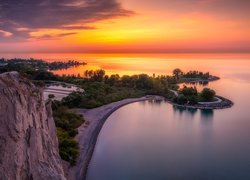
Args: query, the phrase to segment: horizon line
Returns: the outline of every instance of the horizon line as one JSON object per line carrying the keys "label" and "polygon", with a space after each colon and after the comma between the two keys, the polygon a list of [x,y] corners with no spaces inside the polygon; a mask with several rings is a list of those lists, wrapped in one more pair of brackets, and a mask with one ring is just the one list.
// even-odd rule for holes
{"label": "horizon line", "polygon": [[122,50],[120,51],[63,51],[24,51],[16,52],[18,51],[13,52],[7,51],[1,52],[0,50],[0,55],[3,54],[26,54],[24,53],[31,54],[37,54],[35,53],[44,54],[249,54],[250,52],[250,50],[232,50],[226,51],[228,50],[222,51],[204,50],[200,51],[194,50],[195,51],[187,50],[168,51],[126,51]]}

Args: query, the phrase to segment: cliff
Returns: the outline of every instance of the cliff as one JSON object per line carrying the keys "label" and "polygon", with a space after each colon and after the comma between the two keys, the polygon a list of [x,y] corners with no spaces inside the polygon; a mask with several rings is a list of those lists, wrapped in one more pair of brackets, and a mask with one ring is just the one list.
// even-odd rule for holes
{"label": "cliff", "polygon": [[24,180],[28,179],[41,180],[63,180],[65,179],[61,160],[58,151],[58,143],[55,126],[50,105],[45,105],[42,94],[40,89],[36,87],[28,80],[22,77],[16,72],[6,73],[0,74],[0,180]]}

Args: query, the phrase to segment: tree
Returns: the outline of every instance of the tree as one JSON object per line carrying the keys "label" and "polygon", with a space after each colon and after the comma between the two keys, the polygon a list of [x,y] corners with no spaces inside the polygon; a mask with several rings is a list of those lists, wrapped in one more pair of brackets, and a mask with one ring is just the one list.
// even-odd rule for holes
{"label": "tree", "polygon": [[61,100],[62,104],[62,105],[69,106],[67,107],[72,108],[79,107],[82,102],[83,102],[84,94],[79,92],[74,92],[70,93],[67,97],[65,97]]}
{"label": "tree", "polygon": [[92,81],[98,81],[100,82],[104,80],[105,75],[105,71],[101,69],[97,70],[94,71],[92,70],[87,70],[84,72],[84,76]]}
{"label": "tree", "polygon": [[214,98],[216,94],[215,91],[208,88],[204,88],[201,93],[201,96],[203,100],[208,101],[214,100],[212,99]]}
{"label": "tree", "polygon": [[100,81],[103,81],[105,75],[105,71],[101,69],[100,70],[96,70],[94,73],[94,80],[102,82]]}
{"label": "tree", "polygon": [[115,86],[113,85],[117,84],[120,79],[120,76],[118,74],[114,74],[114,75],[109,76],[111,77],[106,76],[104,76],[108,78],[105,79],[105,83],[109,84],[111,86]]}
{"label": "tree", "polygon": [[185,86],[184,88],[180,90],[180,93],[184,95],[185,96],[196,96],[198,93],[196,87],[192,88],[194,87],[187,87]]}
{"label": "tree", "polygon": [[181,75],[183,74],[182,70],[181,70],[178,68],[177,68],[173,70],[173,74],[178,81],[180,76]]}
{"label": "tree", "polygon": [[138,76],[138,80],[136,82],[136,87],[140,89],[148,89],[152,88],[152,84],[153,86],[152,82],[147,74],[139,74]]}
{"label": "tree", "polygon": [[187,98],[182,94],[180,94],[177,98],[176,96],[175,102],[178,104],[182,105],[187,103]]}

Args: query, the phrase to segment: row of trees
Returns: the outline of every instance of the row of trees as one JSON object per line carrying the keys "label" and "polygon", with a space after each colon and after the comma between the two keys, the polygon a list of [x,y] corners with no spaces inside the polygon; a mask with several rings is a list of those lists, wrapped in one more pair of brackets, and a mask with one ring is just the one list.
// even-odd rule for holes
{"label": "row of trees", "polygon": [[196,78],[203,79],[207,80],[210,76],[209,72],[205,73],[197,71],[190,71],[186,73],[184,73],[181,69],[177,68],[173,70],[173,76],[178,80],[180,80],[180,78]]}
{"label": "row of trees", "polygon": [[112,87],[119,87],[132,88],[142,90],[147,90],[147,92],[149,92],[153,94],[163,94],[168,92],[168,87],[169,83],[167,78],[165,76],[151,77],[150,76],[146,74],[142,74],[129,76],[130,75],[125,75],[121,77],[117,74],[113,75],[110,76],[106,75],[104,70],[98,70],[94,71],[85,71],[85,75],[90,82],[102,82]]}
{"label": "row of trees", "polygon": [[85,65],[86,63],[73,60],[69,60],[64,62],[63,61],[59,61],[49,62],[43,60],[30,58],[31,59],[20,59],[22,58],[7,59],[1,58],[0,61],[0,63],[5,63],[7,64],[5,68],[12,69],[10,68],[14,68],[14,66],[18,66],[22,68],[30,68],[36,70],[52,70],[65,69],[69,68],[73,66]]}
{"label": "row of trees", "polygon": [[62,100],[63,104],[67,105],[72,108],[73,107],[78,107],[91,108],[96,107],[116,101],[121,100],[126,98],[139,97],[149,94],[167,96],[169,92],[168,90],[169,86],[168,82],[166,77],[151,77],[145,74],[135,75],[131,76],[125,75],[120,77],[118,74],[110,76],[106,75],[104,70],[98,70],[94,71],[86,71],[85,74],[86,77],[83,82],[78,84],[85,90],[84,94],[77,93],[73,93],[68,96]]}

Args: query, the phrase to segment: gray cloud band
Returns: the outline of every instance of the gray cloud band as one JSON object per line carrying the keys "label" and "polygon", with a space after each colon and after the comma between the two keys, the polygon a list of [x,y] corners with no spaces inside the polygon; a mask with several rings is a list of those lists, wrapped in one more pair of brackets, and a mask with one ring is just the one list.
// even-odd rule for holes
{"label": "gray cloud band", "polygon": [[[134,14],[134,12],[122,8],[121,4],[115,0],[31,0],[0,0],[0,36],[1,40],[16,39],[25,39],[29,38],[29,33],[38,29],[44,28],[53,29],[75,30],[84,29],[94,29],[95,27],[90,26],[91,23],[101,20],[108,19],[114,17],[129,16]],[[56,37],[60,37],[72,34],[72,33],[68,33],[56,35]],[[46,37],[50,38],[51,34]]]}

